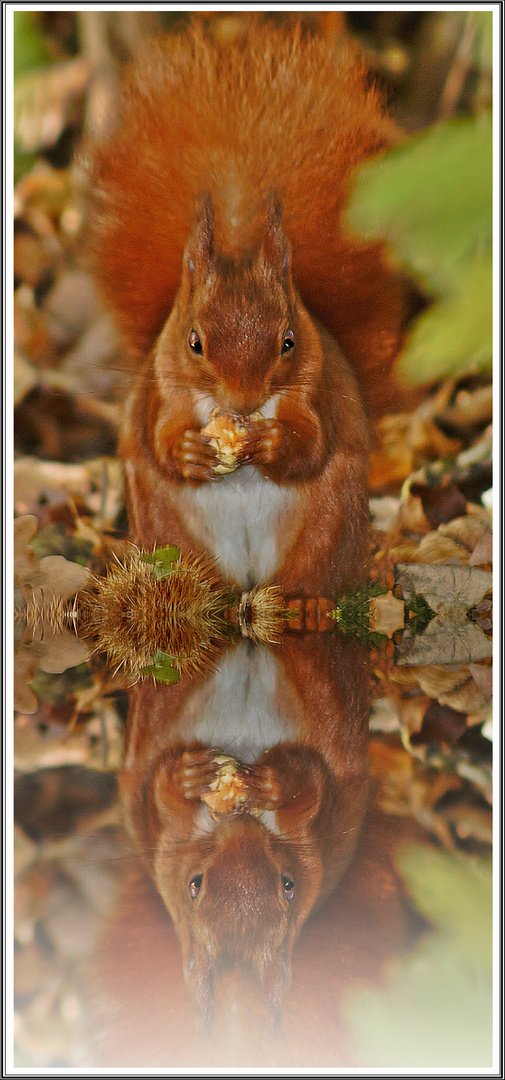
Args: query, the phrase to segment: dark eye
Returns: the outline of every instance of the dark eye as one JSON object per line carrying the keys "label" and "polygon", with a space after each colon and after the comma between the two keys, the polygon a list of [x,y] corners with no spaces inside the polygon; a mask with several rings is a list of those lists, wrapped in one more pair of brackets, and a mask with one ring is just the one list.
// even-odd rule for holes
{"label": "dark eye", "polygon": [[188,340],[189,345],[192,350],[198,354],[202,354],[203,350],[202,344],[198,334],[195,330],[191,330]]}
{"label": "dark eye", "polygon": [[282,351],[281,349],[283,355],[291,351],[294,347],[294,334],[292,330],[288,329],[285,334],[283,340]]}
{"label": "dark eye", "polygon": [[289,901],[293,898],[295,886],[293,880],[288,877],[284,875],[281,875],[282,882],[285,896]]}
{"label": "dark eye", "polygon": [[193,901],[198,895],[201,887],[203,877],[202,873],[194,876],[191,880],[188,887],[189,895]]}

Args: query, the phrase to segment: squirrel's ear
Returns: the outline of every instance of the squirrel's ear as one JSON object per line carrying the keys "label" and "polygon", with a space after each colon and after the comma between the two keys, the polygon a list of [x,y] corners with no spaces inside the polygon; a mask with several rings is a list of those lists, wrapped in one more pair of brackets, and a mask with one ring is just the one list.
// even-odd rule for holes
{"label": "squirrel's ear", "polygon": [[188,956],[183,960],[184,979],[189,992],[197,1008],[199,1017],[205,1029],[209,1030],[212,1023],[214,1008],[214,967],[212,958],[209,952],[201,945],[191,941]]}
{"label": "squirrel's ear", "polygon": [[257,966],[257,970],[266,998],[266,1003],[270,1026],[275,1027],[280,1023],[282,1001],[291,979],[290,944],[285,942],[269,955],[263,956]]}
{"label": "squirrel's ear", "polygon": [[204,192],[200,198],[197,209],[195,227],[186,247],[184,255],[184,267],[192,278],[197,274],[201,278],[205,278],[210,272],[213,266],[214,248],[214,217],[211,196],[209,192]]}
{"label": "squirrel's ear", "polygon": [[261,258],[265,265],[276,271],[280,275],[284,275],[291,267],[291,248],[281,226],[282,210],[281,202],[276,193],[272,192],[267,205],[266,226],[261,252]]}

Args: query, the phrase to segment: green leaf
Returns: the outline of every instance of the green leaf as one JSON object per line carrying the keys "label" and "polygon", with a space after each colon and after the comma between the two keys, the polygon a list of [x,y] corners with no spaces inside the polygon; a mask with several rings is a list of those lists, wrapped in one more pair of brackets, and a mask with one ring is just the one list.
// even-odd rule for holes
{"label": "green leaf", "polygon": [[480,370],[490,371],[492,367],[492,264],[490,255],[485,259],[460,268],[458,287],[452,294],[438,301],[418,319],[398,365],[398,373],[407,383],[412,384]]}
{"label": "green leaf", "polygon": [[151,676],[156,680],[168,684],[174,684],[178,682],[180,678],[180,671],[174,666],[175,662],[173,658],[160,650],[157,650],[152,660],[152,664],[141,669],[140,675],[144,677]]}
{"label": "green leaf", "polygon": [[398,863],[412,899],[420,912],[434,924],[435,930],[423,939],[413,955],[393,966],[383,987],[354,993],[346,1003],[345,1012],[358,1053],[360,1066],[412,1068],[488,1068],[492,1063],[492,861],[416,846],[405,850]]}
{"label": "green leaf", "polygon": [[420,846],[405,848],[398,860],[398,867],[418,908],[440,931],[444,931],[462,951],[462,958],[466,965],[472,965],[489,975],[492,969],[491,924],[492,880],[492,860],[474,858],[455,852],[447,852]]}
{"label": "green leaf", "polygon": [[39,29],[36,11],[16,11],[14,15],[14,50],[13,54],[14,66],[14,80],[41,66],[45,66],[54,60],[42,34]]}
{"label": "green leaf", "polygon": [[492,120],[489,111],[475,116],[441,123],[414,137],[381,160],[369,163],[359,172],[347,216],[350,227],[369,239],[387,239],[394,260],[412,274],[434,302],[416,321],[398,366],[398,376],[409,384],[416,384],[491,367],[492,353]]}
{"label": "green leaf", "polygon": [[174,545],[170,544],[163,547],[155,549],[152,553],[141,553],[142,560],[153,565],[153,571],[156,577],[162,578],[172,571],[173,565],[180,557],[180,549]]}
{"label": "green leaf", "polygon": [[487,112],[476,117],[454,120],[439,124],[414,137],[379,161],[370,163],[360,170],[348,210],[349,226],[368,238],[387,238],[396,258],[436,292],[442,292],[459,283],[460,264],[490,250],[492,237],[491,199],[492,189],[492,119]]}

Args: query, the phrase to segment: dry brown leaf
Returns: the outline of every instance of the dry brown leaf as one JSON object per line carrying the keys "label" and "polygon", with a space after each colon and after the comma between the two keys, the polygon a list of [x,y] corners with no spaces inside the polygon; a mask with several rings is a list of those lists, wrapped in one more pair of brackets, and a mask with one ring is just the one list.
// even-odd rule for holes
{"label": "dry brown leaf", "polygon": [[476,424],[491,423],[493,411],[493,389],[492,384],[472,390],[462,389],[456,395],[454,403],[448,406],[439,414],[439,418],[442,422],[466,429]]}
{"label": "dry brown leaf", "polygon": [[371,738],[369,747],[371,775],[379,782],[377,801],[382,810],[389,814],[404,816],[412,816],[425,828],[434,833],[443,845],[448,848],[454,848],[454,842],[448,825],[436,811],[435,806],[446,793],[461,788],[461,781],[451,772],[428,772],[422,768],[408,750],[402,747],[388,745]]}
{"label": "dry brown leaf", "polygon": [[60,674],[68,669],[89,661],[89,652],[84,642],[75,636],[71,631],[63,629],[55,635],[43,641],[43,652],[39,660],[40,670],[49,673]]}
{"label": "dry brown leaf", "polygon": [[451,560],[456,560],[463,565],[468,564],[477,545],[486,536],[492,536],[484,521],[475,515],[466,515],[450,522],[442,524],[435,531],[422,538],[418,550],[418,562],[433,563],[447,562]]}
{"label": "dry brown leaf", "polygon": [[40,560],[39,567],[44,576],[43,586],[44,602],[50,603],[53,598],[66,600],[73,596],[88,583],[90,573],[88,569],[77,563],[70,561],[59,555],[45,556]]}
{"label": "dry brown leaf", "polygon": [[404,616],[405,606],[403,601],[396,598],[390,589],[387,594],[375,597],[370,600],[369,612],[369,624],[371,630],[384,635],[390,640],[396,631],[404,628]]}
{"label": "dry brown leaf", "polygon": [[469,565],[487,565],[492,564],[493,558],[493,536],[491,531],[486,529],[482,534],[475,547],[469,559]]}
{"label": "dry brown leaf", "polygon": [[89,76],[89,61],[83,57],[77,57],[68,61],[32,72],[17,80],[15,87],[14,102],[14,112],[15,116],[14,133],[16,141],[23,152],[31,152],[54,145],[57,141],[70,116],[70,112],[76,101],[84,92]]}
{"label": "dry brown leaf", "polygon": [[37,711],[38,703],[35,695],[28,684],[36,675],[39,665],[39,657],[33,650],[21,644],[16,644],[14,650],[14,708],[17,712],[30,715]]}
{"label": "dry brown leaf", "polygon": [[14,350],[14,369],[13,374],[14,382],[13,401],[14,405],[18,404],[30,391],[37,383],[37,373],[33,367],[16,347]]}
{"label": "dry brown leaf", "polygon": [[422,634],[412,635],[408,626],[398,647],[398,664],[420,667],[436,664],[462,664],[477,663],[491,657],[493,650],[492,643],[478,626],[463,616],[456,619],[448,619],[443,616],[435,616]]}
{"label": "dry brown leaf", "polygon": [[29,546],[29,542],[35,534],[38,526],[37,518],[33,515],[26,514],[14,519],[14,575],[15,585],[20,586],[38,574],[38,561],[35,551]]}
{"label": "dry brown leaf", "polygon": [[375,700],[372,704],[369,725],[370,731],[381,731],[387,733],[399,730],[400,726],[400,714],[396,703],[389,697],[382,697]]}
{"label": "dry brown leaf", "polygon": [[402,727],[412,734],[420,731],[422,726],[425,714],[430,702],[429,696],[419,695],[412,698],[407,697],[400,700],[400,717]]}
{"label": "dry brown leaf", "polygon": [[379,448],[370,454],[369,486],[371,490],[378,490],[389,485],[402,482],[408,478],[421,461],[452,457],[461,450],[461,439],[447,437],[434,420],[447,405],[453,390],[453,382],[446,382],[439,389],[436,394],[421,403],[413,412],[388,415],[380,419],[377,426]]}
{"label": "dry brown leaf", "polygon": [[416,674],[420,685],[424,692],[441,704],[463,713],[473,713],[483,705],[486,699],[473,677],[469,665],[464,665],[455,670],[435,665],[416,669]]}
{"label": "dry brown leaf", "polygon": [[491,700],[493,689],[493,670],[492,665],[488,665],[471,663],[469,666],[469,670],[476,684],[486,700]]}
{"label": "dry brown leaf", "polygon": [[427,534],[431,531],[431,527],[427,518],[424,512],[422,501],[420,497],[409,493],[405,494],[402,491],[402,496],[399,517],[399,527],[407,532],[417,533],[421,535]]}
{"label": "dry brown leaf", "polygon": [[458,838],[464,841],[470,839],[491,845],[493,837],[493,822],[491,806],[477,805],[464,801],[455,803],[440,809],[440,813],[447,822],[454,830]]}
{"label": "dry brown leaf", "polygon": [[407,601],[414,595],[422,595],[433,611],[450,619],[455,619],[464,614],[478,603],[493,586],[493,574],[475,567],[450,565],[428,564],[423,562],[418,564],[397,564],[398,580],[404,596]]}

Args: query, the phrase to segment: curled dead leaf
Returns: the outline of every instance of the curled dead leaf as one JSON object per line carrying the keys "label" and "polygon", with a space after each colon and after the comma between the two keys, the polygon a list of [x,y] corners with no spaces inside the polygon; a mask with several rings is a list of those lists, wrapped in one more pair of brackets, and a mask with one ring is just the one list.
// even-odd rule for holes
{"label": "curled dead leaf", "polygon": [[422,595],[433,611],[450,619],[458,618],[479,602],[493,586],[493,574],[476,567],[450,565],[410,564],[399,564],[397,566],[398,581],[407,602],[415,595]]}
{"label": "curled dead leaf", "polygon": [[405,606],[403,601],[396,598],[390,589],[387,594],[375,597],[370,600],[369,609],[369,624],[372,631],[382,634],[391,639],[394,633],[398,630],[404,628],[404,612]]}

